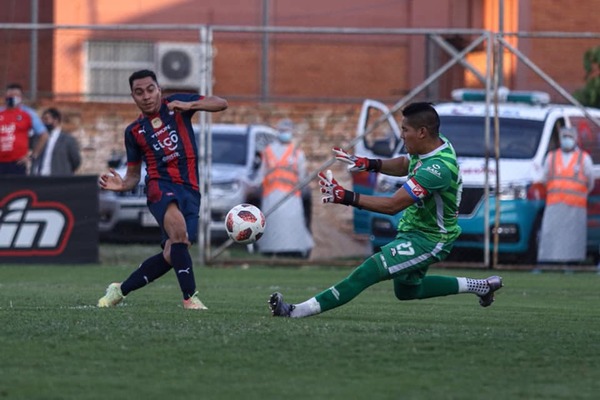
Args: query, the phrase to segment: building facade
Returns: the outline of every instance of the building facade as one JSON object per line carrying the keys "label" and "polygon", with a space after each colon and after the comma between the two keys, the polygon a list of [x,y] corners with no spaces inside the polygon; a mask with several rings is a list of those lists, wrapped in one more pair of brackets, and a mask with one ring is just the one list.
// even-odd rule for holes
{"label": "building facade", "polygon": [[[130,100],[127,78],[134,69],[155,68],[165,90],[199,90],[198,72],[201,68],[201,26],[214,26],[212,86],[214,94],[227,98],[232,106],[229,111],[215,117],[224,122],[258,122],[272,124],[280,117],[292,117],[304,133],[307,154],[315,160],[325,159],[328,142],[339,144],[352,138],[362,98],[373,98],[393,105],[451,57],[436,44],[430,34],[445,30],[439,36],[457,52],[476,39],[478,31],[498,32],[501,19],[504,33],[567,32],[594,32],[597,28],[593,16],[600,5],[600,0],[581,0],[575,6],[566,0],[396,0],[357,1],[353,0],[307,1],[277,0],[205,0],[201,2],[193,0],[43,0],[36,1],[0,0],[0,24],[28,23],[35,21],[45,25],[35,31],[24,27],[0,27],[0,85],[19,81],[38,108],[52,103],[66,111],[67,123],[90,156],[82,168],[83,173],[102,170],[106,156],[121,149],[122,130],[137,113]],[[583,52],[600,44],[595,38],[547,38],[507,35],[507,41],[571,93],[584,84]],[[513,89],[548,91],[559,103],[565,100],[516,56],[505,50],[503,54],[503,84]],[[419,96],[433,101],[447,99],[452,88],[482,85],[474,73],[455,65]],[[486,66],[486,49],[480,45],[467,55],[466,60],[483,74]],[[289,29],[286,33],[260,31],[264,26]],[[409,35],[396,30],[412,30]]]}

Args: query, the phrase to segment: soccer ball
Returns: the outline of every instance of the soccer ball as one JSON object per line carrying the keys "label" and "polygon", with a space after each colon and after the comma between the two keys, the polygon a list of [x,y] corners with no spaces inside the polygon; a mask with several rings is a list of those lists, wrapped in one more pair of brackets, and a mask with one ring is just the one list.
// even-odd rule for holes
{"label": "soccer ball", "polygon": [[225,228],[230,238],[236,242],[242,244],[248,244],[256,242],[263,234],[266,224],[265,216],[259,208],[253,205],[244,203],[234,206],[227,214],[225,220]]}

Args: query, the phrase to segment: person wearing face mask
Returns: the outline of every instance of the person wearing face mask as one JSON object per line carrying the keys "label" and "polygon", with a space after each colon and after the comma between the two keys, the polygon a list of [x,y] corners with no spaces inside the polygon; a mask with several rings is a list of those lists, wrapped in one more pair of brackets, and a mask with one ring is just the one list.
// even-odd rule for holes
{"label": "person wearing face mask", "polygon": [[[34,110],[22,104],[23,94],[22,87],[18,84],[9,84],[6,89],[5,98],[5,107],[0,107],[0,175],[26,175],[31,162],[35,162],[41,154],[48,138],[48,133],[41,120]],[[30,132],[37,138],[30,154],[29,150],[29,138]]]}
{"label": "person wearing face mask", "polygon": [[586,256],[587,232],[587,198],[594,186],[593,169],[593,163],[589,154],[578,147],[577,142],[578,134],[576,128],[564,128],[559,130],[560,148],[549,152],[544,162],[542,182],[546,184],[546,206],[542,221],[540,239],[538,250],[538,264],[576,264],[585,260]]}
{"label": "person wearing face mask", "polygon": [[263,184],[263,198],[261,207],[266,216],[266,230],[257,245],[261,253],[268,256],[276,256],[300,258],[308,258],[314,246],[314,242],[311,234],[305,223],[304,208],[300,190],[293,190],[296,185],[305,179],[306,175],[305,157],[304,152],[293,143],[293,132],[294,126],[291,120],[285,119],[277,124],[278,140],[268,145],[264,151],[262,168]]}
{"label": "person wearing face mask", "polygon": [[58,109],[52,107],[45,110],[42,115],[42,120],[49,134],[49,138],[38,161],[33,168],[33,172],[42,176],[69,176],[73,175],[81,163],[81,156],[78,142],[75,138],[61,129],[62,115]]}

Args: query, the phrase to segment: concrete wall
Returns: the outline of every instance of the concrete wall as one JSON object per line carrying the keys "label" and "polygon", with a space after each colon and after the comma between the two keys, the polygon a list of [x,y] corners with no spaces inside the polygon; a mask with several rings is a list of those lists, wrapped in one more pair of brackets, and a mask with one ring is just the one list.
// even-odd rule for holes
{"label": "concrete wall", "polygon": [[[215,123],[259,123],[275,126],[278,120],[284,118],[291,118],[296,125],[297,130],[296,139],[306,152],[311,171],[315,170],[332,156],[331,147],[344,145],[354,138],[361,104],[329,104],[325,107],[313,104],[257,104],[230,102],[230,108],[224,112],[211,114]],[[51,105],[59,108],[63,113],[63,127],[79,140],[82,150],[83,162],[78,174],[98,174],[106,170],[106,161],[114,154],[124,153],[123,133],[126,126],[138,116],[139,112],[133,103],[120,105],[97,103],[67,103],[43,102],[38,109],[40,114],[44,107]]]}

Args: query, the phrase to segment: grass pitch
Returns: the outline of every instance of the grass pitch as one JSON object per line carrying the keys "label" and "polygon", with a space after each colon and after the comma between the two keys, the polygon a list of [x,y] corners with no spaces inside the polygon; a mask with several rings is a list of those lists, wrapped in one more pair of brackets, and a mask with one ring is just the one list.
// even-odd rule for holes
{"label": "grass pitch", "polygon": [[[280,290],[288,301],[301,302],[345,277],[349,268],[195,268],[202,301],[210,308],[205,312],[183,311],[175,275],[169,274],[147,287],[128,296],[123,305],[113,309],[96,309],[95,304],[108,283],[124,279],[140,261],[111,260],[111,266],[22,266],[0,265],[0,399],[254,399],[596,399],[600,388],[600,311],[598,307],[600,276],[592,273],[552,273],[502,272],[505,284],[492,307],[481,309],[474,294],[410,302],[396,301],[390,281],[375,285],[346,306],[315,317],[297,320],[271,317],[265,302],[272,291]],[[433,270],[429,274],[486,277],[489,271]]]}

